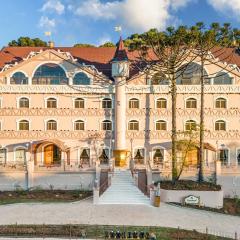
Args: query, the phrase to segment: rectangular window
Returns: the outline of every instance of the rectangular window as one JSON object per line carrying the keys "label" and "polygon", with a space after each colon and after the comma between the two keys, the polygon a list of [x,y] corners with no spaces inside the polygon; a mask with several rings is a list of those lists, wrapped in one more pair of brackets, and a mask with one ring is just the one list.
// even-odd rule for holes
{"label": "rectangular window", "polygon": [[76,99],[75,102],[75,108],[84,108],[84,100],[82,99]]}

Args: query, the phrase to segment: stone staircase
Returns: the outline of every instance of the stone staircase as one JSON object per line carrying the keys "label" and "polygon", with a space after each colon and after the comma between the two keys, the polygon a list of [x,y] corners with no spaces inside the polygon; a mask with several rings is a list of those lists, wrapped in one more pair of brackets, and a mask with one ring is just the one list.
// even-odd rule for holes
{"label": "stone staircase", "polygon": [[100,196],[98,204],[141,204],[150,205],[150,201],[149,198],[142,193],[135,184],[132,176],[130,171],[128,170],[116,169],[112,178],[111,186]]}

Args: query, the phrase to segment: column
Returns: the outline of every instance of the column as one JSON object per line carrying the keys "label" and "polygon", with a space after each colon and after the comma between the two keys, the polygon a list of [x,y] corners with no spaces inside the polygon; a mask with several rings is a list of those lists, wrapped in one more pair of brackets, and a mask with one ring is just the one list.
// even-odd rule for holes
{"label": "column", "polygon": [[126,95],[125,90],[126,78],[124,77],[116,77],[115,80],[115,148],[114,152],[115,160],[115,166],[122,167],[127,165],[126,161],[128,150],[127,152],[126,143]]}

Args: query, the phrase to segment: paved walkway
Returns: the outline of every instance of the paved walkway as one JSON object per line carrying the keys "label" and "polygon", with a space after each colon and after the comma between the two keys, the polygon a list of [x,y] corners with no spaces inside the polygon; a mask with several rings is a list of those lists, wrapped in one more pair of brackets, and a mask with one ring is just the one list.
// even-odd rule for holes
{"label": "paved walkway", "polygon": [[206,227],[217,232],[233,233],[237,231],[240,235],[240,217],[231,216],[210,212],[173,206],[162,203],[160,208],[155,208],[151,206],[141,205],[92,205],[92,199],[75,203],[60,203],[42,204],[38,203],[26,204],[20,204],[4,205],[0,206],[0,225],[11,224],[37,224],[95,224],[118,225],[130,225],[151,226],[178,227],[186,229],[206,229]]}

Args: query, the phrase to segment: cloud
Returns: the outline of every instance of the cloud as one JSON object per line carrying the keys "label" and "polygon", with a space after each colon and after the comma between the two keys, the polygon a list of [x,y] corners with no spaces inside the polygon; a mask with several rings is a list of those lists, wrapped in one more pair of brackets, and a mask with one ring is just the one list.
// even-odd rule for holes
{"label": "cloud", "polygon": [[172,16],[171,11],[176,11],[180,8],[184,7],[190,2],[196,0],[130,0],[101,2],[100,0],[86,0],[75,5],[76,6],[71,5],[67,8],[72,11],[79,16],[87,16],[93,19],[98,20],[115,20],[130,30],[139,31],[145,31],[151,28],[157,28],[161,30],[164,29],[169,24],[176,21],[176,17]]}
{"label": "cloud", "polygon": [[48,2],[47,0],[43,6],[42,5],[41,11],[45,11],[43,12],[47,11],[56,13],[60,15],[64,13],[65,9],[65,6],[60,2],[62,1],[56,0],[48,0]]}
{"label": "cloud", "polygon": [[112,42],[111,37],[109,36],[104,36],[100,38],[97,44],[99,46],[103,45],[103,44],[108,42]]}
{"label": "cloud", "polygon": [[240,0],[207,0],[210,5],[217,11],[219,11],[225,14],[228,14],[228,16],[233,16],[237,18],[240,22]]}
{"label": "cloud", "polygon": [[49,19],[48,17],[44,16],[42,16],[39,21],[39,27],[46,29],[44,30],[49,30],[55,28],[56,24],[56,23],[55,19]]}

